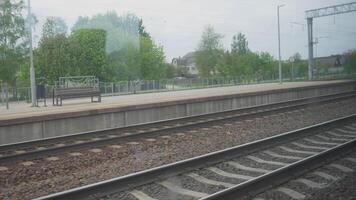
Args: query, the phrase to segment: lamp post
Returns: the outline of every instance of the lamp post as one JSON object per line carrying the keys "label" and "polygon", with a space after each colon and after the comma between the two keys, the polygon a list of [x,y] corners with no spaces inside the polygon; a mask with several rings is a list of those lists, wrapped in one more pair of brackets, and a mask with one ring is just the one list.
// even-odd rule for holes
{"label": "lamp post", "polygon": [[279,57],[279,83],[282,84],[282,70],[281,55],[281,49],[280,34],[280,8],[286,5],[284,4],[280,5],[278,5],[277,8],[278,24],[278,41]]}
{"label": "lamp post", "polygon": [[28,0],[28,14],[29,32],[29,42],[30,50],[29,48],[30,64],[30,73],[31,91],[31,95],[32,107],[36,107],[37,105],[36,92],[36,88],[35,71],[33,61],[33,53],[32,34],[32,20],[31,7],[30,0]]}

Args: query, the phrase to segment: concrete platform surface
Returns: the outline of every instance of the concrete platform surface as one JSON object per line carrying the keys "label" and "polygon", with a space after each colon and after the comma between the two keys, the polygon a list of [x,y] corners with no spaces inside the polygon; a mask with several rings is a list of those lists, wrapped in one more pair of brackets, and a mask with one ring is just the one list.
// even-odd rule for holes
{"label": "concrete platform surface", "polygon": [[344,83],[352,81],[350,80],[337,80],[333,81],[298,82],[289,82],[281,84],[275,83],[260,84],[236,86],[222,87],[211,88],[190,90],[153,93],[118,96],[103,97],[101,103],[91,103],[89,98],[76,99],[63,101],[63,106],[60,107],[56,106],[52,106],[52,102],[50,98],[48,101],[48,107],[32,107],[28,104],[23,102],[17,103],[12,103],[9,110],[6,110],[5,106],[0,106],[0,122],[22,118],[28,118],[61,114],[67,113],[69,118],[71,113],[76,113],[84,111],[88,114],[96,114],[103,110],[107,112],[111,109],[123,108],[133,106],[181,101],[211,97],[260,92],[273,90],[288,89],[322,85]]}

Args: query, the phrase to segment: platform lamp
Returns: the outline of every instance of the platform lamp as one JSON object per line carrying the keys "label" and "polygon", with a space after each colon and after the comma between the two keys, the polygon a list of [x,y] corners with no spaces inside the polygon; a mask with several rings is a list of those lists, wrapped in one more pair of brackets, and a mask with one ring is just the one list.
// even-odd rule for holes
{"label": "platform lamp", "polygon": [[30,64],[30,73],[31,91],[31,95],[32,107],[36,107],[37,105],[36,88],[35,71],[33,61],[33,51],[32,26],[32,19],[31,8],[31,4],[30,0],[28,0],[28,16],[29,38],[29,42],[30,50],[29,48]]}

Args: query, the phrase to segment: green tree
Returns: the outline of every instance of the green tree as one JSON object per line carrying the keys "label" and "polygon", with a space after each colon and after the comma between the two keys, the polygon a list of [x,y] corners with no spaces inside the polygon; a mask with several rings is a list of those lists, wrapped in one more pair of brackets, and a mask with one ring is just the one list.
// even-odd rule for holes
{"label": "green tree", "polygon": [[16,1],[8,0],[3,0],[0,4],[0,61],[1,65],[0,70],[0,79],[5,82],[12,83],[16,86],[16,73],[19,67],[24,61],[23,59],[25,54],[26,48],[26,41],[25,37],[26,33],[25,28],[25,21],[22,15],[22,13],[24,6],[24,2],[21,0]]}
{"label": "green tree", "polygon": [[143,20],[141,19],[140,18],[138,27],[139,33],[139,35],[143,37],[150,37],[148,38],[152,37],[150,35],[146,30],[144,25],[143,24]]}
{"label": "green tree", "polygon": [[48,17],[45,22],[43,26],[42,33],[42,38],[48,38],[57,36],[59,34],[64,34],[64,36],[67,32],[68,28],[65,22],[62,18],[56,17]]}
{"label": "green tree", "polygon": [[249,52],[248,43],[247,39],[245,35],[241,33],[237,33],[239,34],[233,36],[233,38],[231,46],[231,52],[234,54],[245,54]]}
{"label": "green tree", "polygon": [[34,52],[35,57],[36,73],[36,77],[45,78],[48,84],[54,84],[55,81],[58,81],[58,77],[67,76],[71,74],[71,67],[69,51],[69,44],[68,39],[65,34],[61,33],[63,34],[58,34],[50,36],[42,37],[39,43],[38,47]]}
{"label": "green tree", "polygon": [[195,55],[196,59],[196,65],[201,76],[202,76],[206,77],[211,75],[212,74],[216,75],[217,67],[218,63],[222,56],[224,51],[223,46],[221,40],[224,37],[220,34],[216,33],[214,27],[213,27],[209,25],[207,26],[206,26],[201,38],[197,51]]}
{"label": "green tree", "polygon": [[162,79],[167,77],[167,73],[171,73],[168,70],[169,66],[164,62],[165,58],[164,52],[162,47],[156,45],[150,36],[146,31],[144,26],[142,20],[140,20],[139,33],[140,33],[139,38],[140,41],[138,46],[132,43],[126,43],[120,50],[112,52],[108,56],[108,64],[109,68],[113,71],[113,80],[127,80],[150,79]]}
{"label": "green tree", "polygon": [[112,52],[108,56],[108,66],[109,68],[112,72],[111,80],[113,81],[126,80],[134,80],[141,79],[141,62],[140,53],[139,49],[135,46],[131,44],[126,44],[121,50]]}
{"label": "green tree", "polygon": [[39,42],[38,47],[34,52],[35,58],[36,72],[36,76],[42,78],[46,79],[47,83],[52,84],[57,81],[59,77],[63,76],[67,76],[71,73],[70,71],[69,54],[68,39],[66,35],[67,30],[67,26],[64,21],[60,18],[54,17],[48,17],[45,22],[42,28],[42,36]]}
{"label": "green tree", "polygon": [[98,14],[91,17],[79,17],[72,29],[72,31],[83,29],[101,29],[106,31],[106,50],[109,54],[115,51],[118,51],[123,48],[129,43],[138,47],[139,45],[139,28],[141,22],[141,27],[143,27],[142,22],[136,15],[132,14],[127,14],[122,16],[118,16],[116,12],[112,11],[113,12],[108,12],[104,14]]}
{"label": "green tree", "polygon": [[308,73],[308,65],[307,61],[302,60],[300,53],[296,52],[298,53],[293,54],[289,59],[289,62],[283,64],[284,67],[283,74],[284,77],[292,77],[292,71],[295,78],[298,77],[306,77]]}
{"label": "green tree", "polygon": [[65,67],[70,67],[71,75],[81,75],[79,76],[89,75],[98,77],[101,81],[106,81],[108,80],[106,75],[109,73],[106,63],[106,31],[99,29],[82,29],[73,32],[68,39],[68,50],[70,65]]}
{"label": "green tree", "polygon": [[267,52],[261,52],[259,55],[260,62],[260,66],[261,68],[259,69],[261,73],[261,75],[263,79],[273,79],[276,77],[277,77],[278,70],[277,65],[278,67],[278,63],[277,61],[272,55]]}
{"label": "green tree", "polygon": [[164,61],[165,59],[164,50],[163,52],[163,47],[155,45],[155,44],[150,37],[146,37],[142,36],[144,37],[140,37],[140,50],[141,66],[142,78],[145,79],[154,80],[166,78],[167,66]]}
{"label": "green tree", "polygon": [[352,50],[350,51],[346,54],[347,56],[346,55],[345,71],[348,73],[356,73],[356,50]]}
{"label": "green tree", "polygon": [[217,69],[220,75],[224,77],[234,76],[234,74],[232,74],[232,69],[233,63],[232,65],[233,59],[233,58],[232,54],[228,51],[224,52],[221,59],[219,59],[218,65]]}

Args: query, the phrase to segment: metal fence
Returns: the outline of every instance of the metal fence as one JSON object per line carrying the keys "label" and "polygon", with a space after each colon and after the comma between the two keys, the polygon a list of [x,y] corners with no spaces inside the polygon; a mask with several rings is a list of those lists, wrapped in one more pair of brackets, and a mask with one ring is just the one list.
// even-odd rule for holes
{"label": "metal fence", "polygon": [[[242,77],[220,78],[203,78],[181,79],[155,80],[127,81],[123,81],[110,83],[104,82],[100,82],[99,87],[103,96],[111,96],[135,94],[143,93],[175,91],[205,88],[229,86],[240,85],[257,84],[278,82],[279,80],[274,78],[266,79],[257,78],[253,76],[240,76]],[[5,106],[9,109],[9,102],[15,103],[16,102],[31,102],[31,91],[30,87],[12,88],[3,83],[0,86],[1,99],[0,106]],[[317,76],[317,80],[326,80],[345,79],[356,78],[356,74],[326,74]],[[308,77],[296,77],[294,78],[287,78],[283,79],[284,82],[297,81],[306,81]],[[47,98],[52,98],[52,93],[54,86],[46,85],[45,88]]]}
{"label": "metal fence", "polygon": [[[158,92],[185,90],[205,88],[218,87],[240,85],[271,83],[280,81],[276,79],[259,79],[255,77],[242,77],[220,78],[203,78],[181,79],[155,80],[129,81],[124,81],[112,83],[100,82],[100,89],[104,97],[105,96],[110,96],[141,93]],[[345,79],[356,78],[356,74],[326,74],[324,75],[319,75],[315,80],[326,80]],[[309,79],[306,77],[297,77],[292,79],[288,78],[283,79],[284,82],[299,81],[305,81]]]}

